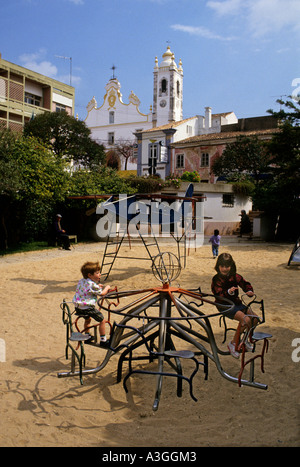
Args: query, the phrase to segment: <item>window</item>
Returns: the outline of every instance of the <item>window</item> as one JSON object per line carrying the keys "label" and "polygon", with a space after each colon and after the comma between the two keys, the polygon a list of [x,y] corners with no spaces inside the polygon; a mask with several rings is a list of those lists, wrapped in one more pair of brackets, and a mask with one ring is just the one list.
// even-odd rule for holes
{"label": "window", "polygon": [[209,154],[207,153],[202,153],[201,158],[201,167],[208,167],[209,165]]}
{"label": "window", "polygon": [[184,154],[177,154],[176,157],[176,168],[184,168]]}
{"label": "window", "polygon": [[109,132],[108,135],[108,143],[109,145],[113,145],[114,143],[114,132]]}
{"label": "window", "polygon": [[61,104],[56,104],[56,111],[57,113],[61,112],[65,112],[66,110],[66,106],[65,106]]}
{"label": "window", "polygon": [[165,95],[164,96],[168,95],[168,82],[166,78],[164,78],[160,81],[159,90],[159,96]]}
{"label": "window", "polygon": [[177,96],[179,99],[180,95],[180,84],[178,80],[176,84],[177,92]]}
{"label": "window", "polygon": [[109,124],[113,124],[114,122],[114,111],[110,111],[109,114]]}
{"label": "window", "polygon": [[234,207],[234,194],[223,194],[222,196],[223,206],[226,207]]}
{"label": "window", "polygon": [[24,102],[28,104],[37,106],[41,106],[42,97],[41,96],[37,96],[33,94],[31,94],[27,92],[25,92]]}

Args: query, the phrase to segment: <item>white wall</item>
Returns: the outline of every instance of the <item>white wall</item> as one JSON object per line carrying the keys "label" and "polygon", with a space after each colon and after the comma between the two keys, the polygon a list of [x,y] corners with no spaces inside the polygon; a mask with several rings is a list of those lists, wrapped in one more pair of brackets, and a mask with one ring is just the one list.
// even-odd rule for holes
{"label": "white wall", "polygon": [[243,208],[248,213],[252,208],[252,202],[247,197],[243,196],[235,195],[234,203],[233,207],[223,205],[223,193],[205,193],[207,199],[204,203],[204,217],[211,217],[211,219],[205,219],[205,235],[211,235],[215,229],[218,229],[222,235],[231,235],[238,225],[240,221],[240,217],[239,214]]}
{"label": "white wall", "polygon": [[[92,138],[100,143],[107,145],[108,137],[108,133],[114,133],[114,141],[122,140],[129,141],[134,141],[136,137],[132,134],[138,130],[144,130],[152,128],[152,113],[144,114],[138,108],[140,101],[131,91],[129,98],[129,103],[124,103],[120,91],[120,83],[116,80],[111,80],[106,86],[106,93],[104,97],[103,104],[97,108],[97,102],[94,96],[87,106],[88,113],[85,122],[88,128],[90,128]],[[114,112],[114,122],[110,124],[110,112]]]}

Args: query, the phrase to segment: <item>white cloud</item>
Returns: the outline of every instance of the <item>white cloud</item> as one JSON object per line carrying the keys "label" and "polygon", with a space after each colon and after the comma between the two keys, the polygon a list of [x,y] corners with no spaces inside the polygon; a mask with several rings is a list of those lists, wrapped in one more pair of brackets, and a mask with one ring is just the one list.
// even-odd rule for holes
{"label": "white cloud", "polygon": [[68,1],[77,5],[83,5],[84,3],[84,1],[82,0],[68,0]]}
{"label": "white cloud", "polygon": [[236,14],[240,9],[242,5],[242,4],[241,0],[226,0],[224,1],[209,1],[207,2],[207,6],[215,10],[216,13],[221,16],[229,14]]}
{"label": "white cloud", "polygon": [[250,28],[255,36],[260,36],[272,33],[276,33],[285,28],[292,28],[293,30],[300,29],[300,4],[299,0],[253,0],[248,2],[249,20]]}
{"label": "white cloud", "polygon": [[57,67],[50,62],[48,61],[43,61],[39,63],[33,62],[27,62],[24,66],[29,69],[36,72],[49,77],[51,78],[55,78],[57,74]]}
{"label": "white cloud", "polygon": [[278,32],[285,28],[290,28],[294,30],[300,30],[300,4],[299,0],[233,0],[216,1],[210,0],[206,2],[206,6],[214,10],[217,15],[224,16],[228,15],[235,16],[240,16],[242,23],[245,19],[249,29],[255,37],[259,37]]}
{"label": "white cloud", "polygon": [[34,53],[28,54],[23,54],[19,57],[24,67],[36,72],[52,78],[56,78],[58,70],[56,66],[49,61],[44,59],[46,54],[46,49],[39,49],[39,51]]}
{"label": "white cloud", "polygon": [[192,35],[195,35],[203,37],[209,39],[214,39],[226,41],[234,40],[236,38],[232,37],[227,37],[218,35],[206,28],[201,26],[192,26],[177,24],[171,25],[171,29],[178,31],[186,32]]}
{"label": "white cloud", "polygon": [[[60,75],[55,78],[57,80],[64,83],[69,85],[70,83],[70,74],[66,74],[64,75]],[[76,76],[72,74],[71,79],[71,85],[75,87],[75,86],[79,86],[81,82],[81,77],[77,76]]]}
{"label": "white cloud", "polygon": [[278,54],[284,54],[289,52],[292,50],[288,47],[284,48],[281,48],[276,51]]}
{"label": "white cloud", "polygon": [[[27,54],[26,52],[19,57],[23,67],[24,67],[48,77],[55,79],[66,84],[70,84],[70,74],[62,75],[58,75],[58,67],[46,59],[47,52],[46,49],[41,48],[36,52]],[[78,86],[81,82],[80,76],[76,76],[72,75],[72,86]],[[56,58],[60,58],[58,55]]]}

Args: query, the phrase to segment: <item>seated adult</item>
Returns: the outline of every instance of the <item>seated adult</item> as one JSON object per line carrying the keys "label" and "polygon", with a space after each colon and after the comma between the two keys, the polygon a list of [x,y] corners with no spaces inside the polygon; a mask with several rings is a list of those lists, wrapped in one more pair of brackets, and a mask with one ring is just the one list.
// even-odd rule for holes
{"label": "seated adult", "polygon": [[69,238],[64,229],[62,229],[61,222],[62,216],[59,214],[57,214],[54,222],[54,226],[56,237],[58,240],[58,241],[62,242],[64,250],[71,250],[70,246],[70,242]]}
{"label": "seated adult", "polygon": [[243,234],[248,234],[250,239],[252,238],[252,227],[251,222],[248,215],[247,215],[245,210],[242,210],[240,216],[241,216],[240,227],[240,233],[238,236],[238,237],[242,237]]}

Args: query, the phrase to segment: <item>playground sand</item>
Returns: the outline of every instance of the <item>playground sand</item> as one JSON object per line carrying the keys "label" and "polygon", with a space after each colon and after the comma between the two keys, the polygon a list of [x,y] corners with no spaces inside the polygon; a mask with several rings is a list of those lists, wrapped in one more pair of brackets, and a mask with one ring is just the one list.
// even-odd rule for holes
{"label": "playground sand", "polygon": [[[63,299],[71,300],[80,274],[80,267],[87,260],[101,260],[105,244],[79,244],[71,251],[56,250],[18,254],[0,258],[1,339],[2,359],[0,363],[0,447],[42,446],[47,447],[65,446],[94,447],[170,447],[175,448],[233,446],[300,447],[300,370],[299,353],[293,343],[300,347],[300,314],[299,267],[286,267],[292,245],[257,243],[230,243],[226,247],[223,240],[221,252],[229,251],[236,261],[239,272],[252,283],[259,297],[265,299],[266,321],[262,328],[273,335],[265,361],[265,374],[256,364],[256,381],[267,384],[268,390],[256,389],[231,383],[221,376],[212,362],[209,366],[209,376],[206,382],[201,368],[194,380],[194,392],[199,402],[192,401],[185,381],[182,398],[176,397],[176,378],[164,378],[161,398],[158,410],[152,411],[156,378],[148,375],[133,375],[128,382],[129,391],[127,396],[121,383],[116,384],[117,356],[113,357],[100,373],[84,377],[84,384],[80,385],[79,378],[58,378],[56,373],[69,370],[71,363],[64,358],[65,329],[62,323],[60,305]],[[187,259],[187,265],[176,282],[186,289],[201,286],[202,291],[209,292],[215,264],[209,244],[195,250],[191,250]],[[107,283],[118,286],[118,290],[130,290],[158,284],[150,270],[149,262],[119,258]],[[87,368],[97,366],[103,359],[105,351],[86,345]],[[236,377],[241,363],[229,355],[221,358],[223,369]],[[146,257],[146,251],[136,243],[131,250],[126,246],[122,247],[122,256]],[[222,331],[216,317],[213,326],[218,343],[222,341]],[[184,365],[184,373],[190,374],[194,365],[189,360]],[[5,359],[3,353],[3,340],[6,348]],[[181,343],[186,349],[190,344]]]}

